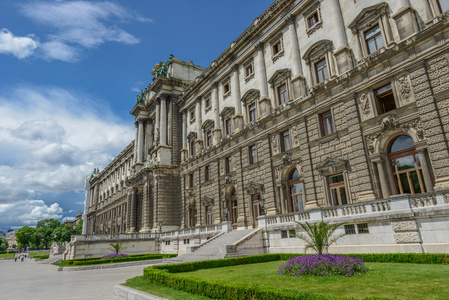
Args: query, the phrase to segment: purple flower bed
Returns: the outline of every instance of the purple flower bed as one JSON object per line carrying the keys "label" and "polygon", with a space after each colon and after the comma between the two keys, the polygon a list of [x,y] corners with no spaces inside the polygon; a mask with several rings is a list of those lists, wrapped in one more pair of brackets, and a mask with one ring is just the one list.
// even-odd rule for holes
{"label": "purple flower bed", "polygon": [[368,271],[363,260],[359,258],[335,255],[308,255],[306,256],[300,256],[289,259],[285,264],[279,266],[278,274],[285,274],[297,277],[301,277],[309,275],[320,276],[342,275],[346,277],[351,276],[360,276]]}
{"label": "purple flower bed", "polygon": [[115,254],[111,254],[105,255],[101,258],[104,259],[111,259],[125,257],[129,256],[126,254],[117,254],[113,253]]}

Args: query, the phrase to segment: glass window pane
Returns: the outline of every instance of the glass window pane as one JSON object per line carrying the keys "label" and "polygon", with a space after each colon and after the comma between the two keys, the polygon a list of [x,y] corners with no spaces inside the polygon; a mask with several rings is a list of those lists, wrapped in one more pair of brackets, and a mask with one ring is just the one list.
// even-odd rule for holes
{"label": "glass window pane", "polygon": [[299,173],[297,169],[295,168],[291,174],[289,178],[289,180],[291,180],[298,179],[299,177]]}
{"label": "glass window pane", "polygon": [[302,195],[298,195],[299,203],[301,212],[302,210],[303,212],[305,208],[304,207],[303,195],[301,194]]}
{"label": "glass window pane", "polygon": [[340,189],[340,193],[341,203],[342,205],[346,205],[347,203],[346,195],[345,190],[345,188],[343,187],[341,188]]}
{"label": "glass window pane", "polygon": [[414,193],[422,193],[421,187],[419,182],[418,175],[416,171],[412,171],[414,172],[410,172],[410,176],[413,186]]}
{"label": "glass window pane", "polygon": [[403,189],[403,193],[411,193],[411,191],[408,179],[407,173],[401,173],[403,174],[399,174],[400,180],[401,185]]}
{"label": "glass window pane", "polygon": [[331,196],[333,205],[335,206],[339,205],[338,200],[338,194],[337,189],[331,189]]}
{"label": "glass window pane", "polygon": [[415,163],[414,156],[412,155],[404,157],[398,158],[397,157],[396,161],[398,168],[399,172],[400,171],[408,169],[415,168]]}
{"label": "glass window pane", "polygon": [[369,30],[365,33],[366,39],[368,39],[376,35],[376,34],[380,33],[380,28],[378,25]]}
{"label": "glass window pane", "polygon": [[293,196],[294,207],[294,211],[296,212],[300,211],[299,204],[299,197],[297,196]]}
{"label": "glass window pane", "polygon": [[413,140],[411,137],[407,136],[399,136],[399,137],[395,139],[390,148],[390,153],[393,153],[408,149],[414,148],[413,144]]}
{"label": "glass window pane", "polygon": [[375,37],[375,40],[377,45],[377,49],[379,49],[383,47],[384,47],[384,45],[383,40],[381,35],[377,35],[379,36]]}
{"label": "glass window pane", "polygon": [[377,46],[376,48],[375,40],[373,39],[367,41],[368,49],[370,50],[368,50],[370,54],[376,51],[377,51]]}

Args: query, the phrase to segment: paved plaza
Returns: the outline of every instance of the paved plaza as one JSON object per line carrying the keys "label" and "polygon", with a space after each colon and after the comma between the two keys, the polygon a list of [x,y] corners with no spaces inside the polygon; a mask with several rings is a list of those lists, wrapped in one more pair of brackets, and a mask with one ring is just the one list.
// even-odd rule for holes
{"label": "paved plaza", "polygon": [[79,271],[75,271],[71,272],[67,271],[60,272],[52,270],[50,264],[42,264],[28,259],[23,262],[11,260],[0,260],[0,298],[13,300],[30,299],[62,300],[67,299],[123,299],[113,295],[113,287],[118,284],[123,283],[129,278],[142,275],[144,266],[136,266],[97,270]]}

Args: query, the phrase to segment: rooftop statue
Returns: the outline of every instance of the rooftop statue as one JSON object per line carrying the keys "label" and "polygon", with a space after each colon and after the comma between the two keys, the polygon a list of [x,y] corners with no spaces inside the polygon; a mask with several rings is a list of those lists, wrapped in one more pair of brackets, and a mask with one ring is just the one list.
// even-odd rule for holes
{"label": "rooftop statue", "polygon": [[158,78],[161,77],[167,77],[168,67],[170,60],[175,56],[172,54],[169,55],[169,60],[165,62],[162,62],[162,61],[156,64],[154,68],[152,69],[152,73],[151,73],[154,77],[153,76],[153,81]]}
{"label": "rooftop statue", "polygon": [[144,105],[145,103],[145,96],[146,88],[145,91],[141,89],[141,94],[139,95],[137,95],[136,102],[136,104]]}

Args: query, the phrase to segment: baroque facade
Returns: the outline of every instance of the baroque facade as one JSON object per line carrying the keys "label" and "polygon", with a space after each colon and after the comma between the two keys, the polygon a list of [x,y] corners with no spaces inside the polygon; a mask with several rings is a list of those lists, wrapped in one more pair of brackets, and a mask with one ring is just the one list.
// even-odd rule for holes
{"label": "baroque facade", "polygon": [[270,251],[286,251],[301,244],[288,240],[288,230],[295,230],[295,221],[345,221],[346,246],[366,245],[359,250],[368,252],[372,245],[383,245],[384,251],[404,251],[398,245],[419,245],[420,249],[410,246],[406,251],[440,251],[449,245],[449,145],[449,40],[448,0],[406,0],[384,1],[352,0],[276,0],[206,69],[172,57],[167,62],[157,66],[154,80],[140,96],[131,112],[135,117],[136,137],[103,171],[95,170],[87,183],[85,234],[90,235],[120,234],[138,239],[138,234],[159,233],[167,242],[156,251],[183,252],[192,238],[197,245],[203,241],[201,233],[214,232],[226,227],[228,231],[262,227],[264,231],[264,247]]}

